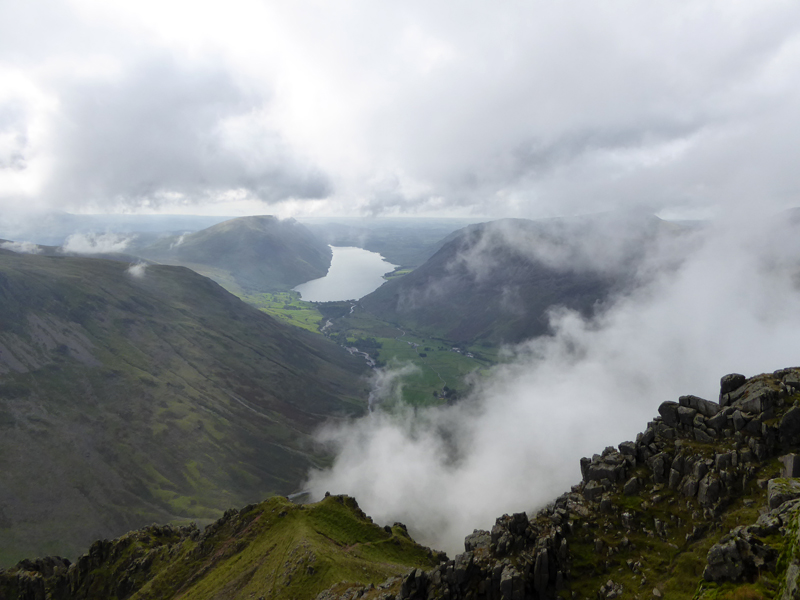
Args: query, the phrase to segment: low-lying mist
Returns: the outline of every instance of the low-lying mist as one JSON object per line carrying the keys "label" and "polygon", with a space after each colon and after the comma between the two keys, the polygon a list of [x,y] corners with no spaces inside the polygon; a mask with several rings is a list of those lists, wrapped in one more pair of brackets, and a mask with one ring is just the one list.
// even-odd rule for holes
{"label": "low-lying mist", "polygon": [[[463,537],[476,528],[490,529],[496,516],[517,511],[535,511],[580,481],[579,458],[601,452],[604,447],[633,439],[656,414],[659,403],[690,393],[717,400],[719,377],[730,372],[754,374],[800,364],[800,296],[796,284],[800,263],[800,238],[789,214],[767,220],[741,220],[710,225],[685,241],[691,249],[676,262],[680,249],[668,244],[639,267],[639,285],[612,299],[590,320],[568,311],[553,310],[550,315],[553,333],[509,349],[511,359],[476,384],[474,394],[453,406],[441,408],[378,410],[361,420],[323,430],[319,437],[334,446],[338,456],[330,469],[310,473],[308,487],[316,497],[328,492],[354,495],[364,510],[382,524],[403,521],[419,541],[454,554],[463,550]],[[385,384],[390,374],[376,374],[376,383]]]}

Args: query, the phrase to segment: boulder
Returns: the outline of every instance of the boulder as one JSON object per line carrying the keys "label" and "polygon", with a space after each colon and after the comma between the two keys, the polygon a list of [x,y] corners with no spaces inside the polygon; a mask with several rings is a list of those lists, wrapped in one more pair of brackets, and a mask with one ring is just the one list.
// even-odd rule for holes
{"label": "boulder", "polygon": [[665,401],[659,406],[658,411],[662,418],[664,424],[671,427],[675,427],[678,423],[678,412],[679,404],[671,401]]}
{"label": "boulder", "polygon": [[784,478],[777,478],[769,480],[767,488],[768,500],[770,509],[776,509],[784,503],[793,499],[800,498],[800,480]]}
{"label": "boulder", "polygon": [[711,428],[718,432],[720,432],[728,427],[728,408],[719,412],[714,416],[706,420],[706,426]]}
{"label": "boulder", "polygon": [[773,549],[765,545],[744,526],[738,526],[728,534],[722,537],[718,543],[711,547],[707,556],[707,566],[704,571],[703,576],[706,581],[721,582],[737,582],[751,578],[761,572],[765,568],[769,569],[774,568],[778,553]]}
{"label": "boulder", "polygon": [[734,373],[722,376],[720,383],[720,403],[721,405],[723,396],[732,392],[741,387],[746,382],[746,378],[743,374]]}
{"label": "boulder", "polygon": [[779,433],[780,443],[783,445],[789,445],[794,443],[800,435],[800,407],[794,406],[783,415],[779,427]]}
{"label": "boulder", "polygon": [[779,458],[779,461],[783,464],[783,468],[781,472],[781,478],[791,478],[800,477],[800,455],[796,454],[788,454]]}
{"label": "boulder", "polygon": [[698,488],[698,480],[691,476],[685,477],[681,486],[681,491],[684,495],[688,497],[692,497],[696,495]]}
{"label": "boulder", "polygon": [[585,487],[583,491],[584,496],[590,501],[595,502],[601,497],[605,490],[603,486],[597,481],[589,481]]}
{"label": "boulder", "polygon": [[712,506],[719,500],[720,494],[720,483],[718,478],[708,475],[699,482],[697,495],[698,501],[701,505],[707,507]]}
{"label": "boulder", "polygon": [[719,404],[693,395],[686,395],[679,398],[679,405],[694,409],[705,417],[712,417],[719,413],[722,408]]}
{"label": "boulder", "polygon": [[640,488],[639,480],[635,477],[631,477],[625,484],[623,488],[623,494],[630,496],[635,495],[639,492]]}
{"label": "boulder", "polygon": [[681,424],[691,427],[693,424],[694,418],[697,413],[697,410],[693,408],[685,406],[679,406],[677,410],[678,418]]}
{"label": "boulder", "polygon": [[473,552],[476,550],[488,550],[491,543],[491,536],[490,532],[483,530],[479,530],[475,529],[473,533],[465,537],[465,552]]}

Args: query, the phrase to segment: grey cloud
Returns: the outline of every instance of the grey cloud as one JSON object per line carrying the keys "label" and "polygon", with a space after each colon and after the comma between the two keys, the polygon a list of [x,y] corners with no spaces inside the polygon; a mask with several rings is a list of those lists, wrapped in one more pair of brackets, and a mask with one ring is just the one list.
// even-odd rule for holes
{"label": "grey cloud", "polygon": [[13,101],[0,102],[0,170],[5,169],[20,171],[24,169],[27,164],[26,154],[29,148],[26,113],[21,101],[15,100]]}
{"label": "grey cloud", "polygon": [[262,108],[262,99],[244,93],[222,68],[182,66],[167,56],[157,56],[132,66],[117,81],[73,82],[61,90],[62,109],[54,133],[57,164],[45,194],[69,206],[85,204],[135,207],[146,201],[152,206],[175,201],[171,194],[179,194],[190,203],[212,200],[215,195],[233,189],[243,189],[259,199],[273,203],[290,197],[319,198],[330,194],[329,182],[321,172],[293,156],[278,133],[266,129],[240,134],[231,140],[224,128],[227,119],[246,118]]}
{"label": "grey cloud", "polygon": [[720,375],[734,371],[751,375],[795,364],[800,317],[800,291],[797,286],[800,258],[796,223],[786,214],[770,220],[737,219],[705,229],[701,243],[679,267],[663,270],[631,292],[619,296],[590,321],[571,311],[557,310],[550,315],[554,335],[537,338],[510,350],[509,363],[494,368],[490,376],[476,382],[477,392],[455,406],[408,413],[378,414],[324,434],[338,443],[339,453],[332,469],[311,474],[310,486],[316,495],[325,492],[355,494],[361,506],[379,522],[404,521],[419,540],[452,553],[463,549],[463,537],[476,528],[489,529],[497,516],[514,511],[534,511],[579,481],[579,458],[632,438],[656,415],[659,403],[689,393],[715,399]]}

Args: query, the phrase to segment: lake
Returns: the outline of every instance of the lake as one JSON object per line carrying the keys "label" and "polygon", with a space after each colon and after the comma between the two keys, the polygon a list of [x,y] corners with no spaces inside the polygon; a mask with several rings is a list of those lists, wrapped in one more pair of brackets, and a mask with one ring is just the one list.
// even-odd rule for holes
{"label": "lake", "polygon": [[396,266],[386,261],[380,254],[355,247],[331,247],[333,253],[331,266],[326,276],[299,285],[293,289],[300,293],[303,301],[320,302],[359,299],[378,288],[385,280],[381,277],[386,273],[393,271]]}

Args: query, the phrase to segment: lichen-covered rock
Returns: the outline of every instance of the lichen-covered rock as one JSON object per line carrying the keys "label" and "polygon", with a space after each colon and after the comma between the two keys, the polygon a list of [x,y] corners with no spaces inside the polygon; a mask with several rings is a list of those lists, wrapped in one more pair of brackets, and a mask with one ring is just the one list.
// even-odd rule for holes
{"label": "lichen-covered rock", "polygon": [[800,497],[800,480],[787,478],[777,478],[769,480],[767,489],[768,497],[768,503],[771,510],[777,508],[786,502]]}

